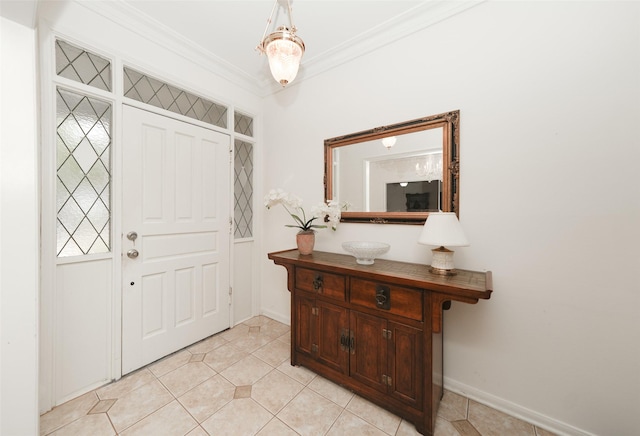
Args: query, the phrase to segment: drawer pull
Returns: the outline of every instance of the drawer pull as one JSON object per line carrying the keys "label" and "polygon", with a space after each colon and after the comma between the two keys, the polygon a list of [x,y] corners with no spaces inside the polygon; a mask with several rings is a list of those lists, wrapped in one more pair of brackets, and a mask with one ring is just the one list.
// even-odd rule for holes
{"label": "drawer pull", "polygon": [[376,285],[376,296],[375,294],[376,307],[381,309],[388,310],[391,308],[390,294],[390,290],[389,286],[381,285]]}
{"label": "drawer pull", "polygon": [[321,274],[317,274],[314,279],[312,283],[314,291],[318,293],[322,293],[323,281],[323,277]]}

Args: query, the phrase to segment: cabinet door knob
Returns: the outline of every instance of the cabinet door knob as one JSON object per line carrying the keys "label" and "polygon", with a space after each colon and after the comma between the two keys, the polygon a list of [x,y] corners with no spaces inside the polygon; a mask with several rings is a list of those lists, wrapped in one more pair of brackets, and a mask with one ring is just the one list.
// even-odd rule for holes
{"label": "cabinet door knob", "polygon": [[349,345],[349,341],[345,330],[344,329],[341,331],[340,342],[340,346],[342,351],[347,351]]}

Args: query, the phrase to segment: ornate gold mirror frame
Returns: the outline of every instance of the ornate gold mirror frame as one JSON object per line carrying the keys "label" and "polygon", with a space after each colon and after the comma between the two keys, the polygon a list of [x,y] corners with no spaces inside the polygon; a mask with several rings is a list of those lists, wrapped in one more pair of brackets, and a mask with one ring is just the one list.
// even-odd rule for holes
{"label": "ornate gold mirror frame", "polygon": [[[395,137],[399,140],[411,138],[400,136],[411,134],[413,141],[423,141],[420,137],[412,134],[422,132],[439,134],[436,129],[442,129],[442,176],[439,193],[438,208],[446,212],[459,212],[459,123],[460,119],[459,110],[449,112],[408,121],[327,139],[324,142],[325,166],[324,183],[326,200],[336,200],[347,205],[347,209],[343,210],[341,221],[346,222],[376,223],[423,224],[430,212],[438,209],[420,210],[413,213],[407,203],[407,211],[369,211],[363,206],[351,208],[349,198],[334,198],[334,194],[338,195],[341,188],[335,184],[339,182],[340,166],[339,152],[349,150],[340,148],[358,144],[380,155],[379,150],[372,147],[392,148],[387,146],[382,146],[380,141],[384,138]],[[360,158],[357,165],[350,164],[351,170],[360,171],[368,175],[368,163],[380,157],[366,157]],[[427,144],[422,151],[418,142],[418,149],[411,152],[413,156],[425,156],[434,150],[427,150]],[[394,154],[390,153],[385,160],[394,161]],[[397,159],[404,158],[409,154],[399,154]],[[369,141],[377,141],[370,144],[361,144]],[[364,170],[354,167],[361,164]],[[355,187],[364,192],[364,187]],[[370,200],[364,200],[367,205]]]}

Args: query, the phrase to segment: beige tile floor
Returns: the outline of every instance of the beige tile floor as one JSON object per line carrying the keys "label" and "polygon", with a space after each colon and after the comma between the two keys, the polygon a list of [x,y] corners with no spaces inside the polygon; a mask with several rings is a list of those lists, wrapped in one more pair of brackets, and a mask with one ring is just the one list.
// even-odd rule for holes
{"label": "beige tile floor", "polygon": [[[120,380],[74,399],[41,416],[40,435],[154,435],[187,435],[191,436],[248,435],[273,436],[304,435],[388,435],[405,436],[418,434],[413,425],[350,392],[303,368],[290,366],[290,334],[288,326],[265,317],[259,316],[204,340],[124,377]],[[551,433],[446,390],[438,414],[435,435],[440,436],[547,436]]]}

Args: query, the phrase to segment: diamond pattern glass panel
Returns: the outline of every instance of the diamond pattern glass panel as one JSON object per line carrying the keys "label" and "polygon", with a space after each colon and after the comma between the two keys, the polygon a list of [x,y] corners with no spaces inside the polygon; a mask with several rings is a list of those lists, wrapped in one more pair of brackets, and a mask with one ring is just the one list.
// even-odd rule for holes
{"label": "diamond pattern glass panel", "polygon": [[112,111],[110,103],[61,89],[57,89],[57,191],[57,255],[61,257],[110,252],[110,199],[111,177],[110,173],[111,121]]}
{"label": "diamond pattern glass panel", "polygon": [[132,69],[124,67],[124,95],[129,98],[167,110],[223,128],[227,128],[227,107],[220,105],[158,80]]}
{"label": "diamond pattern glass panel", "polygon": [[107,91],[111,91],[111,64],[109,60],[80,48],[61,40],[56,40],[56,74],[63,77]]}
{"label": "diamond pattern glass panel", "polygon": [[236,139],[235,144],[234,173],[234,203],[235,239],[252,237],[252,230],[253,212],[252,208],[253,194],[253,144]]}
{"label": "diamond pattern glass panel", "polygon": [[234,131],[237,133],[243,134],[248,136],[253,137],[253,118],[236,111],[234,114]]}

